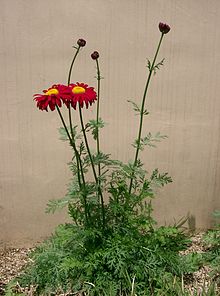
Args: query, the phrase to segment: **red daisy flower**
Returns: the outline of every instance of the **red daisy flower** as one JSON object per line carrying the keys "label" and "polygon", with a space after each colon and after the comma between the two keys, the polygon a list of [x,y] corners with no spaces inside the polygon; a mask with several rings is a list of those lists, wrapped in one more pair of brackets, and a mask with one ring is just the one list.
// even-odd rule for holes
{"label": "red daisy flower", "polygon": [[93,87],[88,87],[88,85],[83,83],[78,83],[78,82],[75,84],[71,84],[70,83],[69,88],[71,92],[71,98],[66,102],[70,103],[73,108],[76,109],[77,102],[79,103],[80,107],[83,107],[84,103],[85,103],[87,109],[90,103],[91,106],[97,99],[97,95]]}
{"label": "red daisy flower", "polygon": [[62,103],[61,101],[65,102],[64,101],[68,98],[69,98],[69,89],[67,86],[58,84],[57,85],[55,84],[50,88],[46,90],[42,90],[44,94],[35,94],[34,96],[34,100],[37,101],[37,106],[40,110],[44,110],[48,111],[48,105],[52,112],[53,111],[55,110],[56,105],[60,107],[61,107]]}

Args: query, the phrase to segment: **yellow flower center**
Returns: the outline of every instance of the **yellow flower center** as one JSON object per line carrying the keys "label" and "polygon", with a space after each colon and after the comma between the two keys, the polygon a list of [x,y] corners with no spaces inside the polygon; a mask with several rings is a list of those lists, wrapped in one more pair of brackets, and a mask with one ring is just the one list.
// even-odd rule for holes
{"label": "yellow flower center", "polygon": [[52,95],[57,95],[59,93],[57,89],[53,88],[49,90],[46,92],[46,95],[49,95],[47,96]]}
{"label": "yellow flower center", "polygon": [[72,92],[75,94],[80,94],[85,93],[86,89],[85,91],[85,88],[79,86],[75,86],[74,88],[73,86]]}

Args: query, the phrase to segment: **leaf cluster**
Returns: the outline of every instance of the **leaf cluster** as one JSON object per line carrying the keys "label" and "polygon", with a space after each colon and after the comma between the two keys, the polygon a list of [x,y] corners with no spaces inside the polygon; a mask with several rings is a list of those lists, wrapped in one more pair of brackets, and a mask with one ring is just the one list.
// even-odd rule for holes
{"label": "leaf cluster", "polygon": [[149,59],[147,59],[147,67],[149,70],[149,71],[154,73],[155,76],[156,72],[156,71],[160,69],[160,67],[164,65],[164,59],[165,61],[164,57],[162,60],[155,65],[153,66]]}
{"label": "leaf cluster", "polygon": [[147,115],[150,113],[146,110],[148,109],[146,109],[142,111],[140,107],[133,101],[131,100],[127,100],[127,102],[131,103],[134,111],[136,112],[136,116],[138,114],[142,115],[140,114]]}
{"label": "leaf cluster", "polygon": [[99,231],[94,229],[87,229],[69,224],[65,224],[58,227],[54,235],[43,244],[36,249],[31,256],[33,260],[24,274],[18,279],[20,284],[25,285],[33,284],[37,286],[37,293],[54,293],[58,291],[76,293],[87,293],[84,295],[110,295],[114,296],[125,295],[130,295],[132,283],[132,279],[135,279],[133,290],[138,295],[152,295],[153,291],[157,296],[164,288],[164,283],[165,279],[172,282],[175,277],[179,278],[185,268],[178,251],[185,248],[188,242],[184,234],[179,230],[174,227],[160,227],[156,229],[147,231],[141,235],[132,225],[125,225],[121,228],[114,229],[114,232],[110,230],[104,234]]}
{"label": "leaf cluster", "polygon": [[207,265],[210,265],[212,269],[211,275],[212,277],[216,282],[216,283],[220,284],[220,276],[219,278],[220,270],[220,230],[219,226],[216,226],[216,228],[208,231],[204,236],[203,238],[203,242],[207,250],[204,254],[204,259]]}
{"label": "leaf cluster", "polygon": [[144,150],[144,146],[147,146],[156,148],[156,147],[155,143],[159,142],[163,139],[167,138],[167,136],[165,135],[163,135],[159,132],[158,132],[154,135],[153,135],[149,132],[146,136],[140,139],[140,141],[137,140],[139,139],[136,139],[134,145],[133,143],[133,147],[138,148],[142,151]]}
{"label": "leaf cluster", "polygon": [[91,132],[93,136],[94,140],[97,140],[99,129],[104,127],[105,125],[104,121],[100,118],[99,117],[98,121],[93,119],[89,120],[89,121],[86,126],[86,130]]}

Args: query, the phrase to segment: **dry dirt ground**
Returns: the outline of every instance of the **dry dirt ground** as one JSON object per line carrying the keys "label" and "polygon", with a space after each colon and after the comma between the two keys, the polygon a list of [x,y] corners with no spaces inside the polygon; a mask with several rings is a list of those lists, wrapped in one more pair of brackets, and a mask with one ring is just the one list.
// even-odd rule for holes
{"label": "dry dirt ground", "polygon": [[[196,290],[198,294],[198,296],[202,295],[202,291],[211,284],[211,280],[210,276],[211,268],[207,266],[204,266],[197,271],[192,274],[190,274],[188,278],[187,275],[184,279],[184,288],[189,291],[190,291],[193,296],[195,292]],[[205,233],[200,233],[196,235],[195,235],[191,238],[192,242],[191,246],[186,250],[181,252],[181,254],[185,255],[191,253],[204,253],[206,250],[202,242],[202,238],[204,234]]]}
{"label": "dry dirt ground", "polygon": [[31,251],[33,249],[29,248],[6,248],[8,249],[4,249],[0,250],[0,295],[4,295],[4,292],[6,284],[11,280],[18,275],[27,264],[29,262],[28,255]]}
{"label": "dry dirt ground", "polygon": [[[22,271],[29,261],[28,256],[32,249],[30,248],[16,248],[18,249],[10,248],[0,250],[0,295],[4,295],[5,288],[7,283],[12,279],[16,277]],[[210,268],[208,267],[201,267],[200,270],[185,278],[183,284],[185,289],[186,289],[192,293],[192,296],[195,290],[200,291],[210,283],[210,276],[209,278]],[[204,247],[202,243],[202,233],[195,235],[192,239],[192,245],[185,251],[182,253],[185,254],[195,252],[201,253],[205,251]],[[28,295],[34,295],[30,290],[24,294]],[[19,283],[17,289],[24,292],[19,286]],[[199,293],[198,295],[203,295]]]}

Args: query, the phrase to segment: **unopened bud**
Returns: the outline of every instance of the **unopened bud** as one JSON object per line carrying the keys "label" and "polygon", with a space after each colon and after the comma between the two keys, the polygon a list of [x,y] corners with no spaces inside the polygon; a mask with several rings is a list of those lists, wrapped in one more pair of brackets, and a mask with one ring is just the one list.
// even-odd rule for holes
{"label": "unopened bud", "polygon": [[86,41],[83,39],[79,39],[77,42],[77,43],[80,47],[84,47],[86,45]]}
{"label": "unopened bud", "polygon": [[91,54],[91,58],[94,60],[97,60],[99,57],[99,53],[96,51],[95,51]]}
{"label": "unopened bud", "polygon": [[164,23],[161,23],[160,21],[159,25],[159,29],[161,33],[166,34],[170,31],[170,26]]}

